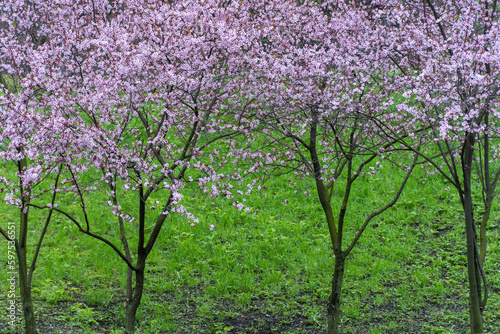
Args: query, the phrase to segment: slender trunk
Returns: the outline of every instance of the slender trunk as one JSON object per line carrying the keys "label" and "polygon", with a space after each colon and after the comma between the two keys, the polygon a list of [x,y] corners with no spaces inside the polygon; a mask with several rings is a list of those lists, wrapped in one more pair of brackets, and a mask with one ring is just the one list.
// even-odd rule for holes
{"label": "slender trunk", "polygon": [[483,324],[480,305],[480,298],[479,283],[477,279],[479,275],[477,266],[475,248],[474,244],[476,236],[474,232],[473,209],[471,182],[471,169],[474,144],[474,134],[468,134],[463,150],[463,155],[462,159],[463,167],[464,189],[464,205],[465,223],[467,246],[468,277],[469,283],[470,325],[472,334],[478,334],[483,333]]}
{"label": "slender trunk", "polygon": [[[16,250],[19,263],[19,275],[20,287],[21,303],[23,307],[23,311],[25,322],[25,326],[26,334],[36,334],[36,322],[34,314],[34,310],[31,291],[31,283],[28,277],[27,252],[27,235],[28,231],[29,203],[29,194],[25,194],[26,190],[21,183],[20,188],[22,206],[20,210],[20,226],[19,243]],[[27,168],[27,158],[18,161],[18,170],[20,174]]]}
{"label": "slender trunk", "polygon": [[127,278],[126,293],[127,297],[126,304],[127,305],[132,301],[133,295],[133,282],[134,274],[133,276],[134,271],[131,268],[127,267]]}
{"label": "slender trunk", "polygon": [[[36,322],[34,314],[34,309],[32,299],[31,288],[31,284],[28,279],[27,273],[26,256],[26,245],[23,246],[22,243],[16,243],[16,249],[17,255],[19,262],[19,275],[20,291],[21,303],[23,308],[23,312],[25,323],[25,334],[36,334]],[[23,217],[23,213],[20,215]],[[24,213],[26,215],[28,213]]]}
{"label": "slender trunk", "polygon": [[135,286],[131,300],[127,303],[126,310],[126,319],[125,334],[134,334],[135,331],[136,315],[138,309],[142,298],[144,285],[145,259],[139,259],[138,262],[141,260],[142,264],[137,266],[139,269],[135,271]]}
{"label": "slender trunk", "polygon": [[486,113],[484,117],[485,130],[484,134],[483,143],[484,155],[483,160],[484,170],[482,182],[484,195],[483,199],[484,209],[480,227],[480,244],[479,259],[482,265],[484,263],[486,254],[487,242],[486,234],[487,224],[489,220],[492,204],[494,198],[496,185],[497,185],[499,175],[497,171],[492,179],[492,175],[490,175],[490,146],[488,130],[489,126],[489,113]]}
{"label": "slender trunk", "polygon": [[[122,243],[124,249],[124,253],[127,259],[132,263],[132,257],[126,234],[124,222],[122,217],[118,217],[118,222],[120,229],[120,239]],[[133,296],[133,270],[127,265],[127,275],[126,294],[127,298],[126,301],[126,305],[130,304],[132,300]],[[111,191],[113,195],[112,197],[113,205],[118,206],[118,202],[116,193],[116,189],[114,185],[116,184],[116,176],[115,174],[114,179],[110,177],[109,180]]]}
{"label": "slender trunk", "polygon": [[[125,333],[134,333],[136,313],[137,308],[136,306],[135,310],[132,315],[132,310],[130,316],[129,313],[129,309],[131,306],[132,302],[134,298],[134,291],[133,287],[134,271],[129,267],[127,267],[127,272],[126,295],[127,297],[125,305],[126,309],[126,329]],[[129,323],[129,319],[133,319],[130,324]]]}
{"label": "slender trunk", "polygon": [[485,260],[487,244],[486,229],[487,231],[487,224],[489,220],[491,211],[492,202],[494,198],[495,197],[487,193],[486,199],[484,205],[484,213],[482,217],[480,228],[480,233],[479,237],[480,241],[480,260],[483,265],[485,261]]}
{"label": "slender trunk", "polygon": [[332,289],[331,294],[328,301],[327,310],[327,326],[328,324],[327,333],[330,334],[339,334],[339,324],[341,307],[340,303],[341,297],[341,292],[343,277],[344,273],[345,261],[344,257],[341,251],[336,253],[335,260],[334,276],[332,282]]}
{"label": "slender trunk", "polygon": [[25,324],[26,334],[37,334],[36,325],[36,321],[34,313],[34,308],[32,298],[32,294],[31,285],[27,282],[21,279],[20,282],[21,302],[22,302]]}

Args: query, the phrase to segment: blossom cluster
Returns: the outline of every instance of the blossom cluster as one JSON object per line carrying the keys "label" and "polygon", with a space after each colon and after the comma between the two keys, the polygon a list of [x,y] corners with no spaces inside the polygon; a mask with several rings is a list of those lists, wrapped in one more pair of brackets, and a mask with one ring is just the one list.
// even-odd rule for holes
{"label": "blossom cluster", "polygon": [[[112,191],[110,198],[116,198],[120,193],[144,191],[143,200],[170,199],[161,211],[162,216],[174,212],[185,215],[193,222],[198,221],[181,203],[186,184],[195,182],[211,196],[239,197],[233,182],[239,182],[249,192],[264,175],[292,171],[299,176],[311,176],[334,182],[342,170],[342,158],[365,154],[390,155],[391,143],[402,138],[418,139],[424,128],[434,138],[460,139],[468,132],[497,135],[498,103],[499,54],[500,50],[499,21],[492,9],[475,0],[446,0],[435,3],[422,1],[372,1],[368,4],[346,1],[237,1],[195,0],[177,1],[97,0],[91,1],[16,0],[0,3],[0,136],[2,161],[29,160],[27,167],[16,174],[19,182],[1,176],[6,201],[19,207],[21,196],[38,197],[37,186],[64,166],[68,176],[58,189],[81,195],[86,191]],[[318,139],[318,157],[308,156],[313,135]],[[112,212],[122,218],[132,219],[134,213],[125,213],[113,203]],[[373,175],[379,166],[372,166],[368,174]],[[483,122],[485,115],[491,118],[488,126]],[[321,176],[313,166],[320,163]],[[165,196],[150,196],[159,192],[170,194]],[[235,202],[237,208],[244,209],[242,202]]]}

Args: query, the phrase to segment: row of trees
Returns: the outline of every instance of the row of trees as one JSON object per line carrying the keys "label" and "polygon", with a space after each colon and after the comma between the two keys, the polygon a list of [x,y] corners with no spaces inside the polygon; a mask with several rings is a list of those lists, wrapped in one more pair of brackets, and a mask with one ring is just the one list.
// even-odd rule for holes
{"label": "row of trees", "polygon": [[[335,257],[331,295],[327,304],[328,333],[338,333],[341,293],[345,262],[371,220],[395,204],[415,166],[424,163],[441,174],[456,188],[463,206],[467,242],[470,324],[472,333],[483,333],[482,314],[487,298],[484,270],[487,224],[500,172],[494,168],[498,153],[499,28],[496,2],[471,0],[419,1],[226,1],[96,0],[86,1],[20,0],[0,3],[0,60],[1,74],[0,116],[1,160],[15,165],[15,171],[1,176],[6,201],[20,209],[20,228],[15,243],[19,264],[20,287],[27,333],[37,333],[30,289],[37,259],[53,213],[61,214],[74,223],[81,232],[112,247],[127,266],[126,333],[133,333],[144,286],[146,264],[167,217],[181,215],[197,219],[181,205],[184,185],[194,182],[212,196],[234,197],[237,191],[248,192],[263,175],[292,171],[296,178],[311,177],[317,186],[317,199],[323,208]],[[369,166],[394,157],[407,172],[383,207],[373,208],[347,246],[343,244],[352,187]],[[115,239],[94,232],[92,226],[101,219],[87,213],[89,199],[96,192],[103,192],[109,199],[106,204],[118,223],[108,221],[110,231],[117,229]],[[47,218],[32,257],[28,262],[29,210],[47,210]],[[476,239],[471,173],[476,168],[484,195],[479,248]],[[59,200],[61,192],[78,200],[81,209],[78,213]],[[123,203],[134,201],[135,211],[125,212]],[[236,179],[242,188],[232,186]]]}

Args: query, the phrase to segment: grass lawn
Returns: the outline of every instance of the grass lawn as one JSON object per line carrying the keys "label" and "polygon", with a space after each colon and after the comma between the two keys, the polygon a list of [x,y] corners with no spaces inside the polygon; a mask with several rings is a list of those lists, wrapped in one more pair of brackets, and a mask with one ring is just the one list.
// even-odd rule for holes
{"label": "grass lawn", "polygon": [[[196,188],[182,200],[201,221],[196,227],[190,226],[185,218],[173,216],[166,221],[158,242],[148,260],[145,293],[138,314],[137,333],[323,333],[325,329],[326,300],[333,271],[333,259],[327,227],[312,184],[304,180],[292,189],[285,175],[267,182],[263,190],[254,192],[245,203],[256,213],[238,212],[227,199],[211,199]],[[341,327],[344,333],[468,333],[465,239],[461,210],[457,197],[438,176],[429,176],[424,183],[425,173],[420,171],[413,175],[399,202],[390,210],[373,221],[347,260],[343,290]],[[124,321],[126,266],[109,247],[82,234],[63,216],[55,214],[44,242],[34,279],[34,297],[40,333],[121,333]],[[500,207],[495,200],[488,232],[489,242],[485,269],[489,284],[489,299],[484,315],[486,332],[500,333]],[[381,200],[391,189],[371,185],[369,177],[355,185],[346,232],[347,244],[364,214],[382,204]],[[0,258],[3,267],[0,273],[0,333],[23,333],[21,321],[16,332],[7,325],[7,243],[2,238]],[[114,217],[104,215],[92,228],[116,240],[118,226],[111,223]],[[3,204],[0,208],[0,224],[17,220],[18,212]],[[33,210],[31,216],[34,235],[39,235],[46,213]],[[394,171],[387,167],[376,176],[377,184],[390,184]],[[91,210],[97,212],[101,209],[96,204]],[[33,248],[36,241],[31,238]]]}

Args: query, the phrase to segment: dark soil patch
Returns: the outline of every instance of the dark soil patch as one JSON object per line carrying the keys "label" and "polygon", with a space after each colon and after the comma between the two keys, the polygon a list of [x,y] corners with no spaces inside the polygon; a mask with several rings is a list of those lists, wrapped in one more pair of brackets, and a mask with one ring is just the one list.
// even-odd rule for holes
{"label": "dark soil patch", "polygon": [[[158,317],[154,305],[169,305],[171,321],[176,322],[176,329],[172,331],[158,331],[154,334],[217,334],[221,333],[260,334],[276,333],[317,334],[325,333],[324,327],[325,319],[312,319],[306,316],[305,307],[314,305],[326,310],[324,303],[313,297],[305,304],[296,302],[294,308],[281,309],[275,306],[279,304],[279,296],[253,298],[245,307],[231,299],[215,299],[207,297],[201,289],[184,287],[175,292],[159,292],[151,291],[147,293],[148,303],[142,303],[143,313],[151,318]],[[376,328],[383,328],[382,333],[392,334],[429,333],[428,326],[439,325],[434,323],[437,314],[459,314],[463,305],[459,302],[458,297],[439,302],[427,300],[425,306],[402,310],[397,298],[385,304],[375,306],[374,293],[363,301],[362,319],[348,318],[343,314],[343,333],[353,333],[360,334],[367,333]],[[72,302],[63,302],[56,305],[36,304],[39,334],[78,334],[83,333],[110,334],[114,329],[123,328],[123,300],[117,295],[109,305],[92,307],[96,315],[96,322],[83,325],[78,324],[73,306],[79,301],[83,304],[84,296],[79,294]],[[20,321],[18,328],[9,328],[3,318],[0,324],[0,333],[9,334],[24,334]],[[468,325],[466,319],[453,323],[453,330],[457,333],[466,333]],[[205,303],[211,303],[207,313],[199,313]],[[0,295],[0,307],[5,306],[5,299]],[[385,327],[390,323],[398,327],[392,330]],[[344,302],[349,303],[347,295]],[[142,319],[138,319],[140,325]]]}

